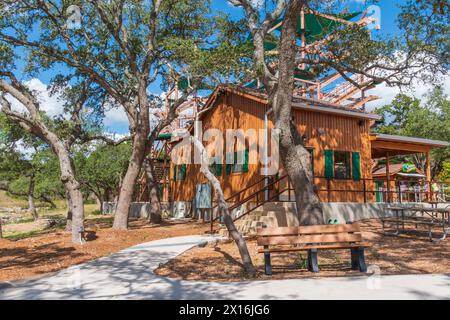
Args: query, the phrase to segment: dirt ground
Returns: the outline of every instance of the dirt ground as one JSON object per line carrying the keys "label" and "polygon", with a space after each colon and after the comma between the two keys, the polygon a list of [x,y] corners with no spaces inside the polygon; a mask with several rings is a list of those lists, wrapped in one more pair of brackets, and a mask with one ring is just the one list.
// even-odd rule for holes
{"label": "dirt ground", "polygon": [[205,233],[208,229],[208,225],[192,222],[166,222],[161,225],[148,225],[147,221],[143,220],[131,221],[129,231],[118,231],[110,229],[112,218],[86,219],[86,229],[88,233],[88,242],[83,245],[75,245],[71,243],[71,233],[60,231],[47,233],[17,241],[0,240],[0,281],[8,281],[26,278],[49,272],[53,272],[74,265],[79,264],[99,257],[108,255],[128,247],[141,243],[164,238]]}
{"label": "dirt ground", "polygon": [[[450,239],[437,243],[430,242],[425,231],[408,230],[406,234],[399,237],[381,235],[381,223],[375,219],[362,223],[363,238],[374,246],[366,250],[366,265],[379,267],[382,274],[450,273]],[[165,264],[156,270],[157,274],[172,278],[193,280],[216,281],[236,281],[245,280],[237,248],[233,242],[213,244],[202,248],[198,247],[192,249]],[[306,270],[306,253],[275,253],[271,255],[273,274],[270,278],[264,274],[264,261],[263,254],[258,254],[256,240],[249,240],[247,243],[254,263],[258,270],[258,278],[263,280],[272,279],[302,278],[344,276],[354,276],[363,275],[359,272],[351,270],[349,250],[323,251],[318,254],[320,271],[317,275]]]}

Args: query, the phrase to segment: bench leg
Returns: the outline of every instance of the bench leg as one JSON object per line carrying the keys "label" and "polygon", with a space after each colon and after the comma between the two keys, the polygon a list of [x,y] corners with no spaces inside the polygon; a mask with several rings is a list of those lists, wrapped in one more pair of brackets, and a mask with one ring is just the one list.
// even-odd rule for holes
{"label": "bench leg", "polygon": [[271,265],[270,252],[264,252],[265,271],[265,274],[270,276],[271,275],[272,275]]}
{"label": "bench leg", "polygon": [[364,248],[359,248],[355,249],[357,257],[357,265],[360,272],[367,272],[367,268],[366,266],[364,252]]}
{"label": "bench leg", "polygon": [[308,250],[308,270],[315,273],[319,272],[318,262],[317,255],[317,249],[312,249]]}

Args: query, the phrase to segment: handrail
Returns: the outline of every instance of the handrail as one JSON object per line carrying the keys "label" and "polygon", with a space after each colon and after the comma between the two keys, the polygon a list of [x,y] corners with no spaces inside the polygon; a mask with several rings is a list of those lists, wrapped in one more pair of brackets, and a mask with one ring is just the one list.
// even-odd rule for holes
{"label": "handrail", "polygon": [[[237,208],[252,199],[256,197],[257,203],[256,201],[256,206],[248,210],[244,213],[237,217],[232,220],[235,221],[250,213],[251,212],[285,192],[292,190],[290,187],[290,182],[288,177],[289,176],[285,175],[278,178],[266,185],[262,188],[256,191],[252,194],[241,200],[237,203],[228,208],[229,210],[233,210]],[[259,195],[261,192],[270,191],[272,186],[278,183],[278,184],[286,178],[288,179],[288,188],[286,188],[269,197],[261,202],[259,202]],[[213,231],[213,225],[214,221],[215,221],[221,217],[220,212],[216,217],[211,219],[211,234]],[[239,194],[249,189],[251,187],[247,187],[246,189],[240,191],[236,194],[227,199],[234,197]],[[213,210],[219,205],[215,205],[211,210],[211,216],[213,212]],[[266,177],[258,182],[260,182],[265,180],[270,177]],[[256,183],[251,186],[257,185]]]}
{"label": "handrail", "polygon": [[269,202],[282,194],[287,191],[292,190],[294,190],[293,189],[289,187],[277,192],[266,200],[245,212],[238,217],[234,218],[233,221],[234,222],[238,220],[247,215],[258,208]]}
{"label": "handrail", "polygon": [[[263,178],[241,190],[236,193],[225,199],[225,202],[227,202],[239,195],[245,192],[256,185],[268,179],[268,177],[265,177]],[[212,211],[218,207],[218,203],[211,208]],[[220,217],[218,216],[211,221],[214,221],[218,219]]]}

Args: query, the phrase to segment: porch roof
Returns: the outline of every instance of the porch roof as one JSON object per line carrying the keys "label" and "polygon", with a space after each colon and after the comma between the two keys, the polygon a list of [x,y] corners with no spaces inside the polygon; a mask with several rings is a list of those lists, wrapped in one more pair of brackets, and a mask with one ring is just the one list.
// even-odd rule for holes
{"label": "porch roof", "polygon": [[390,156],[399,155],[405,155],[417,153],[424,153],[428,152],[432,149],[442,147],[446,147],[450,146],[450,142],[443,141],[411,137],[383,134],[371,134],[371,144],[372,158],[378,158],[385,157],[388,152]]}

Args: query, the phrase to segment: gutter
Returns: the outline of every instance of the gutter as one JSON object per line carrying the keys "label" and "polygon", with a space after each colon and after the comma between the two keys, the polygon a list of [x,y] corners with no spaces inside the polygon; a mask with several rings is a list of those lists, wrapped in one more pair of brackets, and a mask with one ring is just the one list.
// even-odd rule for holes
{"label": "gutter", "polygon": [[372,120],[380,120],[381,116],[374,114],[360,112],[349,110],[342,109],[335,107],[328,107],[316,106],[318,105],[311,106],[306,104],[296,103],[295,102],[291,104],[293,108],[305,110],[309,111],[326,113],[346,116],[358,118],[362,118]]}

